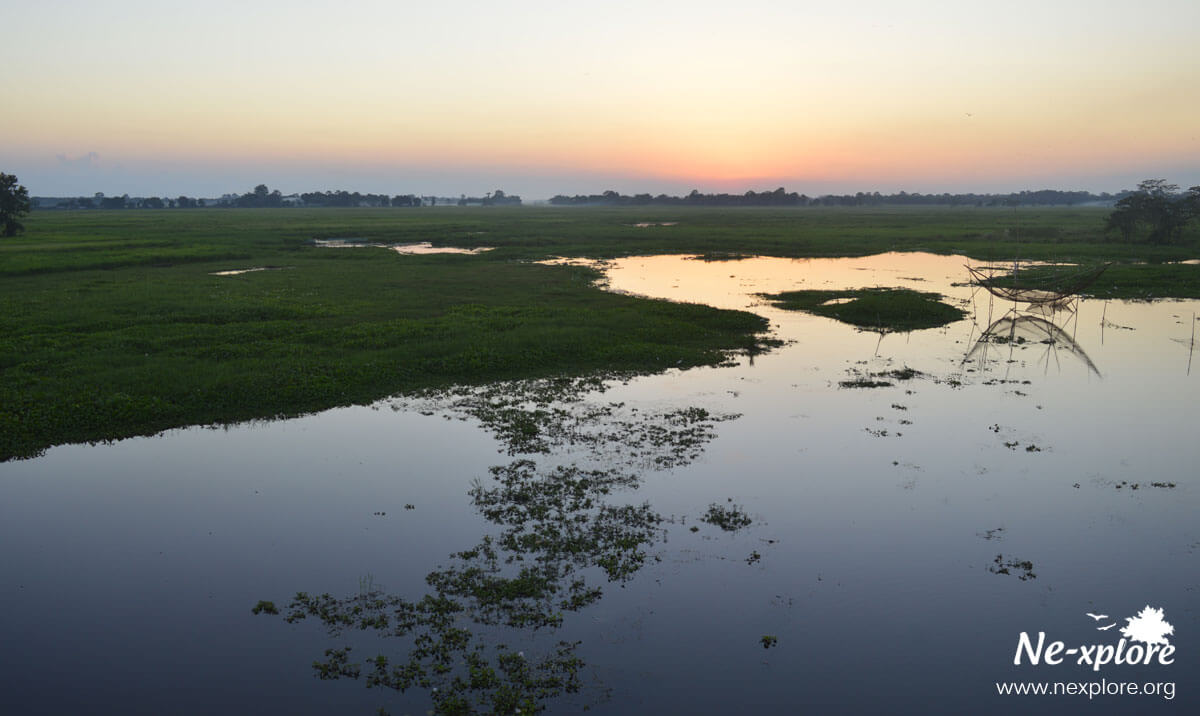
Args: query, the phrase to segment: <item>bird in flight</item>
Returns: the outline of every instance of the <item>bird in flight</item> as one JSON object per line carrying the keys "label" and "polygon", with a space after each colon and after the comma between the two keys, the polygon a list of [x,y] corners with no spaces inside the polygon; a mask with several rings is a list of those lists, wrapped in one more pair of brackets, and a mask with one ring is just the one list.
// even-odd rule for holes
{"label": "bird in flight", "polygon": [[1115,621],[1114,623],[1108,625],[1103,627],[1098,627],[1097,630],[1106,630],[1110,629],[1116,625]]}
{"label": "bird in flight", "polygon": [[1093,619],[1093,620],[1098,621],[1109,618],[1108,615],[1100,614],[1087,613],[1085,614]]}

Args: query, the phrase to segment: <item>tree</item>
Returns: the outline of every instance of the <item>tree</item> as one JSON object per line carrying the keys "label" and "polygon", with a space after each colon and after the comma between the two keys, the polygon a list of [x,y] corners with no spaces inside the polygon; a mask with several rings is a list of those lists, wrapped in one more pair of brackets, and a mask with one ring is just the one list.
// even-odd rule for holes
{"label": "tree", "polygon": [[235,206],[242,207],[260,208],[264,207],[277,208],[282,206],[282,193],[278,190],[272,191],[264,184],[260,184],[255,187],[253,192],[242,195],[235,200]]}
{"label": "tree", "polygon": [[1200,218],[1200,184],[1189,188],[1182,201],[1188,220],[1196,218]]}
{"label": "tree", "polygon": [[19,222],[19,218],[31,211],[31,205],[26,187],[19,185],[17,176],[0,173],[0,231],[4,237],[14,236],[24,230],[24,226]]}
{"label": "tree", "polygon": [[1178,186],[1161,179],[1141,181],[1137,190],[1117,202],[1113,213],[1108,217],[1106,229],[1119,229],[1125,242],[1132,240],[1137,230],[1143,226],[1149,228],[1148,241],[1152,243],[1168,243],[1180,241],[1184,228],[1190,220],[1200,215],[1197,208],[1200,197],[1200,191],[1193,187],[1187,194],[1180,196]]}

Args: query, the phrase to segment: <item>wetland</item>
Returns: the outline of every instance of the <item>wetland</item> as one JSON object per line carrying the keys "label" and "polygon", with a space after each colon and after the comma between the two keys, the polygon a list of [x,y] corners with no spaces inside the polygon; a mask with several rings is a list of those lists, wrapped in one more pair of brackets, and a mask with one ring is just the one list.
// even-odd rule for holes
{"label": "wetland", "polygon": [[[1119,677],[1184,683],[1174,701],[1138,702],[1140,712],[1188,709],[1200,666],[1194,657],[1200,546],[1194,429],[1200,386],[1191,368],[1198,303],[1196,265],[1121,263],[1138,251],[1085,237],[1086,212],[1025,214],[1028,242],[1000,230],[1013,212],[901,213],[448,211],[430,225],[390,224],[382,216],[315,212],[306,226],[271,211],[196,215],[192,230],[214,238],[187,244],[116,219],[83,238],[75,216],[30,220],[32,248],[5,247],[5,456],[0,468],[0,546],[6,566],[0,706],[23,713],[58,713],[118,702],[125,712],[454,713],[714,713],[810,710],[1011,713],[993,682],[1030,678],[1011,662],[1018,633],[1043,631],[1094,641],[1089,611],[1132,615],[1146,603],[1165,609],[1180,656],[1170,668],[1128,667]],[[1031,311],[971,286],[964,264],[1017,257],[1029,259],[1116,262],[1092,295]],[[856,320],[781,305],[770,296],[802,296],[810,309],[903,294],[952,310],[929,325]],[[329,252],[312,240],[356,235],[381,245],[446,244],[487,253],[403,255],[381,248]],[[1031,712],[1125,713],[1130,703],[1116,700],[1021,702]],[[289,270],[210,276],[233,266],[287,266]],[[1149,259],[1185,260],[1190,247],[1154,248]],[[582,259],[563,266],[534,263],[554,256]]]}

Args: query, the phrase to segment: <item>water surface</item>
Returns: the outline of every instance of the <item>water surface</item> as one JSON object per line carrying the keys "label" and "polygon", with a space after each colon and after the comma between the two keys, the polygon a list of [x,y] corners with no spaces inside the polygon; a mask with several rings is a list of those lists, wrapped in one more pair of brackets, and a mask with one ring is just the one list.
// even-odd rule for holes
{"label": "water surface", "polygon": [[[426,575],[455,567],[458,553],[506,530],[475,496],[500,484],[488,468],[528,459],[543,476],[566,466],[632,476],[572,515],[643,505],[664,521],[639,545],[646,562],[615,579],[587,559],[570,569],[604,594],[548,630],[472,625],[479,642],[535,654],[561,639],[579,642],[583,690],[548,702],[550,712],[639,713],[843,712],[1000,713],[1184,713],[1196,708],[1200,528],[1197,524],[1195,409],[1200,387],[1190,365],[1197,301],[1079,301],[1068,311],[1023,313],[968,286],[963,257],[887,254],[853,259],[701,261],[683,257],[635,257],[606,264],[609,289],[751,311],[767,316],[784,347],[721,367],[618,380],[504,402],[518,387],[386,401],[287,421],[249,424],[222,430],[194,428],[108,445],[55,447],[42,458],[0,465],[0,642],[0,713],[322,713],[425,713],[431,696],[419,687],[402,696],[351,680],[319,681],[310,666],[327,648],[351,644],[356,658],[406,654],[407,642],[358,631],[332,640],[318,624],[249,614],[260,598],[284,605],[297,590],[343,598],[373,590],[417,600],[430,591]],[[770,306],[756,295],[787,290],[897,286],[942,293],[969,317],[939,329],[885,335]],[[1147,604],[1161,608],[1174,627],[1175,664],[1155,667],[1013,667],[1012,658],[1022,630],[1076,643],[1115,643],[1117,629],[1099,632],[1088,611],[1123,622]],[[1091,681],[1176,682],[1177,697],[996,697],[995,681]],[[700,520],[713,505],[742,508],[753,523],[730,533]],[[893,385],[871,389],[841,387],[864,376]],[[528,498],[508,493],[506,508],[523,508]],[[893,376],[907,367],[920,373],[905,381]]]}

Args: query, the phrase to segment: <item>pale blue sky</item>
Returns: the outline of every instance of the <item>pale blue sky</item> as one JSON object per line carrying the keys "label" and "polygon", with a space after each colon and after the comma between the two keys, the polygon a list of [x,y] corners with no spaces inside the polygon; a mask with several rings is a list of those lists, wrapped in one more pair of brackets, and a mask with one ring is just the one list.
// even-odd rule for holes
{"label": "pale blue sky", "polygon": [[997,191],[1044,187],[1116,190],[1151,176],[1200,185],[1200,42],[1200,2],[1156,0],[1136,4],[1107,2],[864,2],[845,4],[750,1],[746,2],[572,3],[257,2],[253,3],[0,2],[0,19],[10,31],[0,51],[0,92],[12,100],[0,115],[0,170],[17,174],[34,194],[106,193],[211,195],[267,183],[286,192],[339,187],[368,191],[478,194],[498,187],[534,198],[560,192],[730,190],[785,186],[800,191]]}

